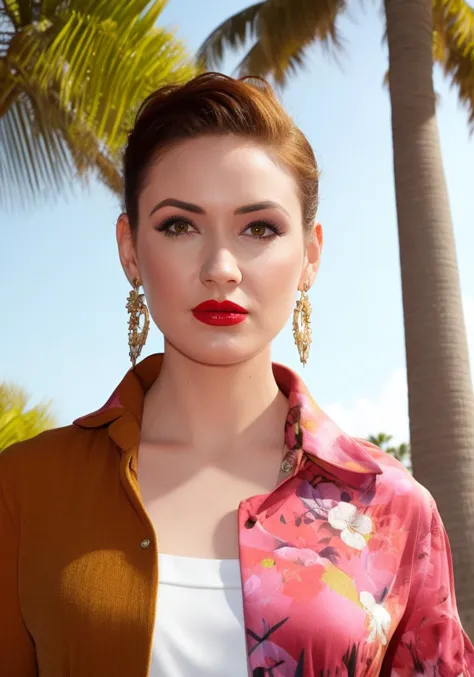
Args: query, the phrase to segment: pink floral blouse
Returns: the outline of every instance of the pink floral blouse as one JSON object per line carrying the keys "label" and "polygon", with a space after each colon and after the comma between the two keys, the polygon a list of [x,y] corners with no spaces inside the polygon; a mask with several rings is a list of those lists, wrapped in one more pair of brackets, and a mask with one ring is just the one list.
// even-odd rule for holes
{"label": "pink floral blouse", "polygon": [[369,443],[346,436],[314,403],[301,380],[285,367],[274,365],[275,380],[290,399],[285,441],[298,459],[296,473],[269,496],[255,496],[242,504],[239,513],[240,552],[249,661],[252,677],[376,677],[413,677],[421,675],[432,677],[474,676],[474,650],[460,624],[455,601],[449,543],[433,498],[396,460]]}

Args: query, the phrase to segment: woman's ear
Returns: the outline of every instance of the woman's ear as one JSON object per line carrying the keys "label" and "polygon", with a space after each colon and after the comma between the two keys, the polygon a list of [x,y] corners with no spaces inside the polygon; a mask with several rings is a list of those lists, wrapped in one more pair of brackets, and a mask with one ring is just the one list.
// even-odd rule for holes
{"label": "woman's ear", "polygon": [[140,278],[138,263],[133,235],[128,216],[126,213],[122,213],[118,218],[116,226],[116,236],[121,263],[126,276],[131,284],[134,278]]}
{"label": "woman's ear", "polygon": [[299,290],[303,290],[306,283],[310,287],[311,287],[317,274],[319,266],[323,244],[323,230],[320,223],[315,223],[312,233],[306,243],[305,262],[300,279]]}

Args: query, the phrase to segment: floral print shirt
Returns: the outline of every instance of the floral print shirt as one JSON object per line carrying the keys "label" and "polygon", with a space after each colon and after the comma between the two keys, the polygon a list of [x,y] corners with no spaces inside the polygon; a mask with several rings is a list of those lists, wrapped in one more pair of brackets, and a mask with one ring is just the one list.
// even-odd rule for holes
{"label": "floral print shirt", "polygon": [[460,623],[456,607],[449,542],[432,496],[396,460],[368,442],[346,436],[314,402],[300,379],[285,367],[274,365],[276,381],[289,398],[289,413],[286,428],[286,444],[299,458],[296,473],[270,496],[250,498],[240,510],[240,550],[249,659],[252,677],[389,677],[465,677],[474,675],[474,650]]}

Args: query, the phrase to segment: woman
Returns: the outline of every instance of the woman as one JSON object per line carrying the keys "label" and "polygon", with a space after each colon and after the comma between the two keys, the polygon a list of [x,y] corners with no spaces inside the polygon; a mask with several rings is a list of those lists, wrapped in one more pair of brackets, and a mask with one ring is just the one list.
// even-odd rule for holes
{"label": "woman", "polygon": [[[140,109],[124,155],[125,211],[117,221],[117,237],[121,263],[133,289],[128,300],[131,368],[102,409],[8,450],[0,456],[0,674],[4,677],[220,677],[465,676],[474,675],[474,651],[460,624],[456,607],[448,542],[433,499],[398,462],[369,443],[346,436],[314,403],[301,380],[287,368],[271,362],[270,345],[291,314],[298,289],[301,295],[294,311],[294,336],[303,364],[310,346],[308,290],[314,282],[321,256],[322,228],[315,220],[318,197],[318,169],[310,145],[262,82],[205,73],[183,86],[165,88],[151,95]],[[165,337],[165,352],[135,364],[148,332],[148,311]]]}

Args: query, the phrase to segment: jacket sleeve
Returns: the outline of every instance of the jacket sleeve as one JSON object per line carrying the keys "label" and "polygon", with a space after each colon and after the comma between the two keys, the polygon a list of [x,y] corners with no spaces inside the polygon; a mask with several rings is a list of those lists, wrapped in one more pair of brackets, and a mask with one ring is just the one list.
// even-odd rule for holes
{"label": "jacket sleeve", "polygon": [[37,673],[34,643],[24,623],[21,612],[18,594],[18,572],[19,530],[11,504],[6,493],[7,487],[7,479],[4,473],[5,464],[0,461],[0,676],[5,677],[36,677]]}
{"label": "jacket sleeve", "polygon": [[450,544],[442,521],[434,501],[430,495],[430,515],[420,521],[427,526],[422,527],[415,551],[408,603],[403,617],[389,644],[381,672],[379,677],[417,677],[421,675],[432,675],[438,677],[474,677],[474,649],[462,627],[456,605]]}

